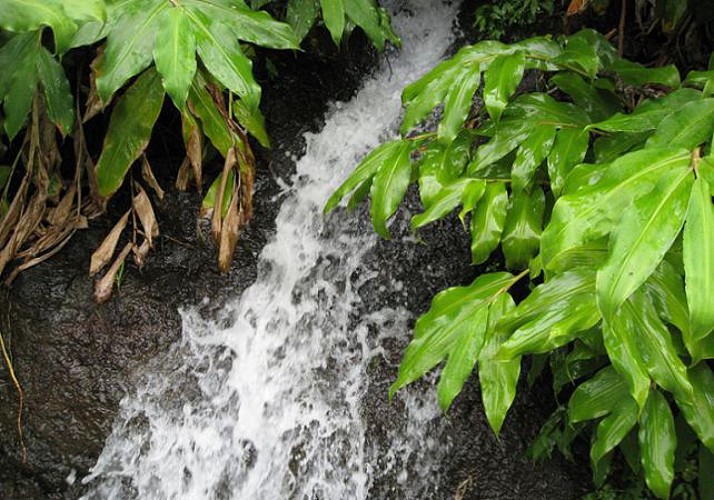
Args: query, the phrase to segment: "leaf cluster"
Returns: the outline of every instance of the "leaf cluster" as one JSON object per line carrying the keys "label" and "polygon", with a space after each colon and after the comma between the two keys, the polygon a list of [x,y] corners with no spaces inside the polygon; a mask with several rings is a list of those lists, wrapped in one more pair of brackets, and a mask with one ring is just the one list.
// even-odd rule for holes
{"label": "leaf cluster", "polygon": [[[678,435],[675,420],[684,421],[702,448],[714,452],[714,373],[708,361],[714,358],[714,229],[712,137],[714,133],[714,66],[681,79],[676,67],[647,68],[618,56],[608,41],[595,31],[585,30],[560,40],[534,38],[508,45],[488,40],[466,47],[403,90],[402,137],[372,150],[326,203],[327,212],[352,192],[350,206],[370,195],[370,213],[376,232],[389,238],[387,223],[397,210],[412,179],[417,181],[424,211],[410,219],[414,231],[456,210],[471,238],[473,264],[483,263],[500,246],[508,271],[482,274],[471,285],[446,289],[435,297],[428,312],[419,318],[389,395],[443,364],[437,390],[439,403],[446,412],[477,365],[486,417],[497,434],[514,399],[523,355],[551,364],[556,392],[575,386],[566,411],[571,429],[593,429],[590,456],[596,482],[604,481],[613,452],[618,447],[656,496],[668,498],[673,481]],[[530,275],[533,290],[517,305],[508,290]],[[524,77],[531,72],[540,75],[540,91],[519,92]],[[438,125],[432,132],[414,134],[415,128],[436,112]]]}

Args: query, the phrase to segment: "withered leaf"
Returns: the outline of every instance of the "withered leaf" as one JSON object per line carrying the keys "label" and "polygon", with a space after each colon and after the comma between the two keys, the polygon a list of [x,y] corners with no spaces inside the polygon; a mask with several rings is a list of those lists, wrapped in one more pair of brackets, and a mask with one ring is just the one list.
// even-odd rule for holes
{"label": "withered leaf", "polygon": [[156,179],[146,156],[147,155],[142,155],[142,176],[144,180],[154,191],[157,195],[160,200],[163,200],[165,193],[158,183]]}
{"label": "withered leaf", "polygon": [[[237,160],[235,146],[229,149],[225,160],[220,183],[215,198],[217,200],[223,200],[224,194],[228,180],[229,172],[235,167]],[[216,210],[214,209],[212,218],[211,233],[214,240],[219,245],[221,241],[222,214],[220,209]]]}
{"label": "withered leaf", "polygon": [[177,189],[181,191],[185,191],[188,187],[191,178],[190,161],[187,156],[185,157],[179,169],[175,185]]}
{"label": "withered leaf", "polygon": [[104,276],[99,280],[95,282],[94,301],[100,304],[106,302],[111,296],[116,276],[126,258],[131,251],[134,245],[132,242],[128,242],[124,247]]}
{"label": "withered leaf", "polygon": [[91,256],[89,275],[92,276],[102,269],[107,263],[109,263],[114,254],[118,241],[127,224],[130,213],[128,210],[115,225],[110,232],[105,238],[99,247]]}
{"label": "withered leaf", "polygon": [[144,234],[148,241],[150,247],[153,247],[153,239],[159,235],[159,229],[151,203],[144,189],[137,185],[139,192],[133,199],[133,207],[141,222],[143,228]]}
{"label": "withered leaf", "polygon": [[[223,274],[228,273],[237,244],[241,228],[241,216],[239,208],[239,192],[236,184],[233,190],[229,207],[224,221],[223,222],[220,237],[220,241],[218,259],[218,265],[219,271]],[[214,213],[219,211],[217,209]]]}
{"label": "withered leaf", "polygon": [[134,260],[137,266],[140,268],[144,267],[146,257],[151,248],[149,244],[148,239],[145,238],[140,246],[134,245],[132,250],[134,255]]}

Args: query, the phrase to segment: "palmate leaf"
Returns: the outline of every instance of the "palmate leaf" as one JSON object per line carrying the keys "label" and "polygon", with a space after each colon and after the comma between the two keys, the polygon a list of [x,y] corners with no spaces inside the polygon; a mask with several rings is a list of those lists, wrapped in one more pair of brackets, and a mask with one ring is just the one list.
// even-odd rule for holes
{"label": "palmate leaf", "polygon": [[[494,273],[481,275],[470,286],[450,288],[436,295],[428,312],[419,318],[415,326],[414,337],[406,349],[399,370],[398,378],[390,388],[389,392],[390,398],[401,388],[423,376],[450,355],[454,346],[464,339],[482,335],[485,331],[488,307],[513,284],[515,278],[510,273]],[[475,341],[479,347],[484,343],[482,338]],[[475,321],[480,317],[482,321]]]}
{"label": "palmate leaf", "polygon": [[104,142],[101,155],[97,163],[96,170],[99,192],[104,198],[108,198],[119,189],[129,168],[145,149],[149,141],[154,124],[162,107],[164,93],[158,73],[152,68],[142,74],[120,99],[113,111],[108,130]]}
{"label": "palmate leaf", "polygon": [[682,228],[686,214],[694,178],[688,166],[669,171],[663,175],[655,188],[649,195],[637,200],[625,212],[612,234],[611,255],[607,263],[598,273],[598,303],[604,317],[611,318],[619,306],[650,276],[662,259]]}
{"label": "palmate leaf", "polygon": [[648,487],[660,498],[669,498],[669,494],[674,475],[674,453],[676,446],[676,436],[672,414],[668,403],[659,391],[653,389],[648,398],[640,419],[639,441],[641,453],[641,458],[645,479]]}
{"label": "palmate leaf", "polygon": [[511,334],[500,348],[497,355],[498,359],[507,360],[528,353],[544,353],[566,344],[574,339],[577,334],[594,326],[601,318],[595,302],[595,275],[592,270],[578,269],[556,276],[535,288],[532,293],[511,312],[503,317],[499,323],[498,329]]}
{"label": "palmate leaf", "polygon": [[554,208],[552,217],[541,238],[541,254],[545,268],[549,269],[557,265],[556,261],[569,251],[584,244],[601,238],[611,232],[627,206],[650,192],[664,173],[677,169],[681,171],[688,168],[691,160],[689,152],[685,150],[649,149],[630,153],[612,162],[599,180],[594,184],[559,198]]}
{"label": "palmate leaf", "polygon": [[714,296],[714,208],[709,184],[700,176],[694,183],[684,231],[683,253],[687,299],[690,315],[691,334],[695,342],[709,335],[714,328],[714,308],[711,301]]}

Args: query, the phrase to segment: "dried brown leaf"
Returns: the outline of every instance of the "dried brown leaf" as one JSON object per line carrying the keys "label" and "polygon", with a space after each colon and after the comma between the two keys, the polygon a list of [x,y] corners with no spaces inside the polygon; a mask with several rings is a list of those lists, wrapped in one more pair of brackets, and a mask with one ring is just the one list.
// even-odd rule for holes
{"label": "dried brown leaf", "polygon": [[[215,198],[217,204],[224,199],[224,194],[228,179],[229,173],[235,166],[237,161],[236,152],[236,148],[233,147],[228,150],[224,164],[221,179]],[[218,245],[221,241],[222,213],[222,209],[214,209],[212,218],[211,233],[214,240]]]}
{"label": "dried brown leaf", "polygon": [[131,251],[134,245],[132,242],[128,242],[124,247],[104,276],[99,280],[95,282],[94,297],[95,302],[100,304],[106,302],[111,296],[116,276],[126,258]]}
{"label": "dried brown leaf", "polygon": [[165,193],[158,183],[154,175],[146,155],[142,155],[142,176],[145,181],[154,191],[157,195],[160,200],[163,200]]}
{"label": "dried brown leaf", "polygon": [[195,118],[194,118],[187,109],[182,115],[182,129],[186,151],[186,156],[192,169],[197,188],[200,192],[202,189],[202,166],[203,144],[203,135]]}
{"label": "dried brown leaf", "polygon": [[130,211],[127,211],[112,229],[92,255],[90,265],[89,275],[93,276],[103,268],[107,264],[110,262],[114,254],[119,239],[127,224],[130,213]]}
{"label": "dried brown leaf", "polygon": [[47,218],[49,223],[54,226],[61,226],[68,220],[73,210],[76,193],[76,185],[72,184],[66,192],[56,207],[50,210]]}
{"label": "dried brown leaf", "polygon": [[38,191],[32,197],[25,211],[20,218],[11,237],[0,252],[0,274],[2,274],[9,262],[14,259],[19,249],[27,240],[29,236],[33,233],[44,216],[46,207],[46,198],[42,193]]}
{"label": "dried brown leaf", "polygon": [[191,167],[190,160],[186,157],[185,157],[179,169],[175,185],[177,189],[181,191],[185,191],[188,187],[192,174],[190,169]]}
{"label": "dried brown leaf", "polygon": [[90,65],[92,71],[90,73],[90,90],[87,99],[85,113],[81,123],[85,123],[102,111],[104,106],[98,94],[96,83],[96,79],[97,69],[101,62],[104,56],[104,44],[97,50],[97,55]]}
{"label": "dried brown leaf", "polygon": [[236,248],[241,228],[242,227],[239,206],[239,191],[237,185],[235,185],[232,194],[228,211],[222,225],[220,240],[218,259],[218,265],[219,271],[223,274],[227,274],[229,270]]}
{"label": "dried brown leaf", "polygon": [[159,235],[159,227],[155,217],[154,211],[148,196],[143,188],[137,185],[139,192],[133,199],[133,207],[141,222],[143,228],[144,234],[148,241],[150,247],[153,247],[153,239]]}
{"label": "dried brown leaf", "polygon": [[568,6],[566,13],[566,17],[577,15],[581,13],[589,6],[590,0],[571,0]]}
{"label": "dried brown leaf", "polygon": [[145,260],[147,255],[151,248],[149,244],[148,239],[145,238],[141,245],[139,246],[134,245],[132,250],[134,255],[134,260],[137,266],[141,268],[146,264]]}

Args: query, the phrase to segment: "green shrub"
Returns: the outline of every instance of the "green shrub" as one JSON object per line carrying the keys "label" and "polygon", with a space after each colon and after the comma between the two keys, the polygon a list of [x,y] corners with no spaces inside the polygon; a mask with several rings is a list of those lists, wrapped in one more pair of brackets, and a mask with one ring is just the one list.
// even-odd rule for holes
{"label": "green shrub", "polygon": [[[712,136],[714,131],[714,69],[690,73],[682,83],[676,67],[648,68],[622,58],[603,36],[587,29],[557,42],[548,38],[533,38],[511,45],[486,40],[465,48],[404,89],[402,137],[371,151],[325,205],[328,212],[351,192],[351,202],[371,196],[370,214],[376,232],[388,239],[387,220],[394,215],[413,179],[417,181],[424,211],[410,219],[414,231],[460,208],[459,216],[471,235],[472,264],[484,263],[500,246],[507,270],[479,275],[471,285],[443,290],[416,323],[413,339],[406,350],[390,395],[442,364],[437,390],[439,403],[446,412],[477,364],[485,413],[495,433],[499,432],[516,393],[523,356],[533,356],[535,367],[550,364],[556,394],[576,385],[567,407],[567,431],[558,431],[563,450],[578,432],[592,430],[591,461],[597,485],[603,482],[616,446],[657,497],[668,498],[673,481],[679,430],[691,427],[703,461],[714,448],[714,374],[707,360],[714,358],[714,229]],[[516,92],[528,72],[542,73],[542,91]],[[517,282],[531,279],[531,292],[517,305],[509,292]],[[434,131],[416,135],[411,132],[438,108],[438,125]],[[483,106],[472,105],[475,93],[482,96]]]}

